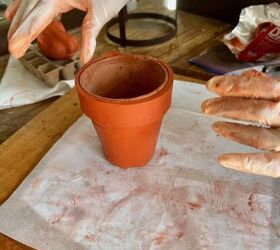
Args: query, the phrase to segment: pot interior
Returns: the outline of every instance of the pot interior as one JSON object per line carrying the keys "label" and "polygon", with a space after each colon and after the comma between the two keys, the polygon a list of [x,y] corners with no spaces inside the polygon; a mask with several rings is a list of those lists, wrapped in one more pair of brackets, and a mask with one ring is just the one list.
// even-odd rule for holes
{"label": "pot interior", "polygon": [[84,90],[90,93],[104,98],[117,99],[127,99],[145,97],[153,94],[163,88],[167,80],[167,72],[164,66],[157,61],[148,57],[125,55],[122,55],[100,60],[88,65],[80,75],[80,84]]}

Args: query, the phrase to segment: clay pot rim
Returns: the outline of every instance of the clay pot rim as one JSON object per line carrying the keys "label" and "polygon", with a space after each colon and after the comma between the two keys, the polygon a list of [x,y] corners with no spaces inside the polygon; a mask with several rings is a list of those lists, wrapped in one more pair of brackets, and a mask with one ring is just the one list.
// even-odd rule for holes
{"label": "clay pot rim", "polygon": [[[126,54],[119,54],[115,55],[106,56],[96,59],[94,59],[90,61],[81,68],[78,72],[75,78],[75,84],[77,88],[77,91],[89,98],[92,98],[102,102],[110,103],[123,104],[132,104],[145,102],[155,98],[159,95],[166,91],[170,84],[171,84],[169,75],[172,75],[172,71],[170,67],[170,66],[156,58],[149,56],[142,55]],[[150,60],[155,62],[159,64],[162,68],[165,73],[165,77],[163,82],[158,88],[151,92],[144,95],[139,96],[131,98],[108,98],[104,97],[94,94],[83,88],[81,84],[80,85],[80,80],[81,76],[86,69],[91,65],[101,60],[109,60],[116,57],[125,57],[142,58],[142,60]]]}

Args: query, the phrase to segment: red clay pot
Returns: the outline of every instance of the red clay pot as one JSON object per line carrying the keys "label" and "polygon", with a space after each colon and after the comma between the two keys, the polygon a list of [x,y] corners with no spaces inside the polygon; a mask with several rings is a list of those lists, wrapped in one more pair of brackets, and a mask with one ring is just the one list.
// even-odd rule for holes
{"label": "red clay pot", "polygon": [[148,56],[130,55],[124,55],[113,55],[93,60],[81,68],[76,77],[75,82],[82,109],[87,116],[91,118],[100,140],[102,144],[103,151],[107,159],[113,164],[124,168],[142,166],[148,163],[153,156],[163,117],[169,108],[171,103],[173,80],[173,73],[171,68],[166,64],[154,58]]}

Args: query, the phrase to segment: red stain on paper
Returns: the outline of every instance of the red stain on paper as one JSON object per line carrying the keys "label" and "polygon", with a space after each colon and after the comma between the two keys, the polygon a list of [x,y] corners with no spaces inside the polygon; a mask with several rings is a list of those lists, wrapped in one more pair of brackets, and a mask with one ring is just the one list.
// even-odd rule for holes
{"label": "red stain on paper", "polygon": [[221,195],[223,193],[224,185],[222,182],[223,181],[215,181],[214,184],[214,189],[215,193],[218,193],[216,194]]}
{"label": "red stain on paper", "polygon": [[184,232],[180,231],[182,232],[178,232],[176,235],[177,239],[179,239],[183,237],[184,236]]}
{"label": "red stain on paper", "polygon": [[32,188],[36,189],[40,187],[42,181],[41,178],[37,177],[33,182],[32,184]]}
{"label": "red stain on paper", "polygon": [[4,100],[6,101],[2,104],[6,104],[4,105],[9,104],[11,106],[12,106],[16,96],[21,95],[26,92],[31,91],[29,90],[22,90],[24,91],[19,91],[21,92],[15,93],[10,99]]}
{"label": "red stain on paper", "polygon": [[51,224],[55,224],[60,222],[61,220],[65,215],[64,211],[63,213],[59,215],[51,221]]}
{"label": "red stain on paper", "polygon": [[163,240],[164,242],[167,237],[167,234],[163,233],[159,233],[154,239],[154,241],[155,245],[159,245],[163,243]]}
{"label": "red stain on paper", "polygon": [[248,205],[251,209],[252,212],[254,210],[252,204],[253,206],[253,201],[254,195],[252,194],[251,193],[248,199]]}
{"label": "red stain on paper", "polygon": [[188,203],[189,205],[191,210],[197,209],[201,208],[201,205],[197,203],[189,202]]}
{"label": "red stain on paper", "polygon": [[169,153],[163,148],[161,148],[160,151],[160,157],[163,157],[167,155]]}
{"label": "red stain on paper", "polygon": [[98,240],[98,236],[94,234],[89,234],[85,236],[85,239],[90,241],[94,241]]}
{"label": "red stain on paper", "polygon": [[206,203],[206,198],[204,197],[205,196],[199,193],[197,193],[196,196],[198,203],[202,204],[205,203]]}

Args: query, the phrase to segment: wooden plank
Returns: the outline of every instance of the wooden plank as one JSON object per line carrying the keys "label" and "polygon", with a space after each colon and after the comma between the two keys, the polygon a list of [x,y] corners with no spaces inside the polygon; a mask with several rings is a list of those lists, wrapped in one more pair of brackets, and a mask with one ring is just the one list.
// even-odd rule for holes
{"label": "wooden plank", "polygon": [[221,42],[221,38],[225,35],[223,33],[218,36],[205,41],[191,50],[186,50],[181,52],[180,56],[179,56],[174,60],[170,62],[169,62],[177,74],[185,74],[184,71],[191,72],[198,75],[201,74],[201,79],[207,80],[206,79],[210,77],[208,76],[213,76],[213,74],[209,72],[207,77],[207,71],[204,69],[195,65],[191,64],[189,61],[191,58],[198,55],[204,51],[208,48],[213,46]]}
{"label": "wooden plank", "polygon": [[[204,40],[203,42],[193,48],[189,50],[187,50],[181,51],[181,52],[179,56],[169,63],[171,64],[178,67],[183,68],[193,66],[193,65],[188,62],[188,58],[189,59],[198,55],[207,49],[214,46],[219,43],[220,43],[222,38],[224,35],[228,30],[226,30],[215,36],[209,36],[209,39]],[[202,70],[203,72],[203,68],[199,68],[201,72]],[[182,63],[183,61],[183,65]]]}
{"label": "wooden plank", "polygon": [[[196,46],[197,45],[215,37],[228,30],[231,26],[225,23],[211,19],[203,17],[180,11],[178,11],[178,29],[176,37],[164,43],[152,46],[138,47],[129,47],[123,48],[109,41],[105,34],[104,28],[97,39],[97,46],[95,56],[99,56],[101,54],[111,50],[119,50],[127,53],[142,54],[146,54],[166,60],[168,62],[181,55],[179,52],[189,49],[181,46],[185,44],[189,44],[196,37],[196,42],[192,44]],[[153,33],[164,33],[166,30],[166,26],[155,24],[149,24],[153,27],[148,27],[136,21],[127,23],[127,36],[129,37],[145,39],[149,38],[155,34]],[[115,33],[119,32],[116,28]]]}
{"label": "wooden plank", "polygon": [[195,79],[200,79],[197,81],[207,81],[214,76],[214,75],[205,72],[193,71],[186,69],[179,68],[175,66],[172,66],[173,71],[177,74],[183,76],[187,77],[189,79],[193,79],[196,83]]}
{"label": "wooden plank", "polygon": [[12,193],[30,172],[52,146],[63,134],[82,114],[75,89],[71,89],[67,94],[60,98],[43,111],[14,134],[10,138],[0,145],[0,204],[2,204]]}
{"label": "wooden plank", "polygon": [[0,233],[0,250],[32,250],[33,248],[27,246],[5,235]]}
{"label": "wooden plank", "polygon": [[59,97],[54,97],[47,100],[42,101],[34,104],[3,110],[0,113],[0,144],[3,142],[15,132],[22,127],[29,121],[46,108],[58,98]]}
{"label": "wooden plank", "polygon": [[4,73],[6,66],[8,62],[9,55],[4,55],[6,56],[1,56],[0,59],[0,79],[1,79]]}
{"label": "wooden plank", "polygon": [[190,74],[175,74],[175,77],[174,77],[176,80],[180,80],[192,82],[199,84],[200,84],[204,85],[206,81],[206,80],[199,78],[191,72]]}

